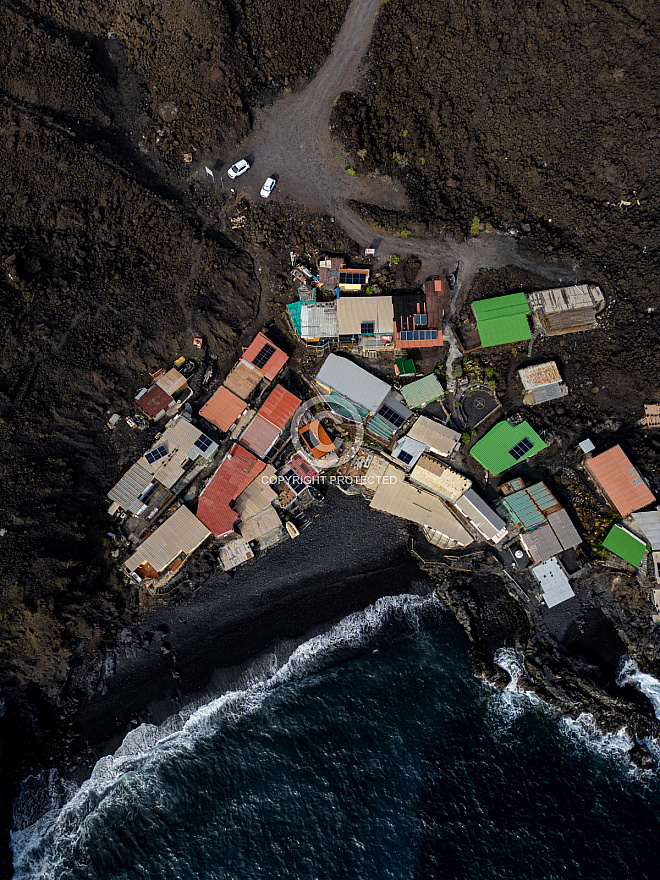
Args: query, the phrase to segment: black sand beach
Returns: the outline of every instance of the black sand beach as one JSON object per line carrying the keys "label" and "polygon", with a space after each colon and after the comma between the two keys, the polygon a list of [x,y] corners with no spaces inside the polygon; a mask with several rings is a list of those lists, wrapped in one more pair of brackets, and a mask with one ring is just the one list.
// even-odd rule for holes
{"label": "black sand beach", "polygon": [[236,570],[233,576],[217,570],[206,577],[193,598],[184,602],[162,602],[144,614],[136,630],[123,633],[117,648],[106,657],[97,686],[98,694],[80,704],[74,727],[82,733],[71,740],[65,760],[70,769],[79,764],[75,776],[83,778],[99,757],[116,749],[124,735],[139,722],[158,723],[191,701],[222,692],[238,681],[250,660],[285,640],[297,641],[384,596],[418,590],[425,579],[407,552],[409,530],[406,523],[372,511],[361,497],[347,497],[333,489],[328,492],[321,515],[297,539],[284,542],[259,559]]}

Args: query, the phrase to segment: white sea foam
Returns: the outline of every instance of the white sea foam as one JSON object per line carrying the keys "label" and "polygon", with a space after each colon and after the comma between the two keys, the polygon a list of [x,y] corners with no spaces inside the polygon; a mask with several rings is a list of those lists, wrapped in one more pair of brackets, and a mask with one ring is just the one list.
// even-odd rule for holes
{"label": "white sea foam", "polygon": [[635,687],[647,696],[653,707],[656,718],[660,719],[660,681],[649,674],[641,672],[636,661],[632,658],[626,657],[623,661],[616,678],[617,684],[622,687],[627,685],[631,685]]}
{"label": "white sea foam", "polygon": [[146,776],[163,761],[193,747],[199,739],[214,734],[221,726],[258,711],[269,692],[279,686],[302,678],[324,668],[343,650],[364,648],[392,619],[401,622],[411,631],[419,630],[430,611],[443,608],[435,595],[425,597],[405,594],[381,599],[366,609],[348,616],[327,631],[312,638],[291,650],[284,647],[272,654],[249,672],[243,688],[225,693],[203,705],[190,707],[173,716],[160,726],[143,724],[129,733],[115,753],[100,759],[95,766],[89,779],[68,797],[59,790],[51,773],[48,783],[53,791],[44,798],[44,779],[39,799],[31,796],[31,788],[40,781],[33,778],[15,805],[15,823],[18,830],[12,832],[12,846],[14,854],[15,880],[36,880],[56,875],[60,853],[65,853],[72,844],[87,837],[99,806],[107,797],[125,797],[123,782],[132,771],[140,771],[139,776]]}
{"label": "white sea foam", "polygon": [[604,732],[599,728],[594,717],[591,713],[583,712],[575,720],[567,716],[561,716],[560,729],[572,742],[587,746],[591,750],[604,757],[620,760],[624,759],[628,761],[631,771],[635,768],[628,758],[628,753],[634,744],[634,741],[624,726],[617,733]]}
{"label": "white sea foam", "polygon": [[504,688],[494,687],[491,706],[500,718],[508,723],[512,721],[526,711],[539,703],[540,699],[534,692],[525,689],[522,683],[525,674],[522,650],[511,648],[501,648],[494,654],[494,663],[506,672],[509,676],[510,680]]}

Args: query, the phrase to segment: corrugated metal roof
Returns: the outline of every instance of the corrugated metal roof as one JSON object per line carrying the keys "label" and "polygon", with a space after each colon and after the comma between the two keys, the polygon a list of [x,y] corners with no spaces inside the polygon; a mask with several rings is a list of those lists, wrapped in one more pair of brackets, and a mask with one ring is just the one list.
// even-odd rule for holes
{"label": "corrugated metal roof", "polygon": [[472,541],[471,537],[442,501],[438,497],[404,482],[404,474],[393,465],[388,467],[379,484],[370,505],[372,509],[379,510],[436,530],[459,546],[465,546]]}
{"label": "corrugated metal roof", "polygon": [[242,444],[246,446],[259,457],[264,457],[270,450],[276,442],[282,430],[257,414],[240,438]]}
{"label": "corrugated metal roof", "polygon": [[444,390],[438,378],[433,373],[418,380],[417,380],[403,386],[401,392],[407,405],[413,409],[421,408],[428,404],[437,400],[444,395]]}
{"label": "corrugated metal roof", "polygon": [[541,586],[547,607],[551,608],[575,596],[574,592],[566,575],[562,569],[557,559],[553,558],[531,568],[532,573]]}
{"label": "corrugated metal roof", "polygon": [[198,518],[218,537],[232,532],[237,515],[230,505],[241,493],[264,469],[265,465],[251,453],[235,443],[232,448],[200,495],[197,513]]}
{"label": "corrugated metal roof", "polygon": [[428,454],[423,454],[411,472],[410,479],[446,499],[455,502],[471,487],[471,480],[448,467]]}
{"label": "corrugated metal roof", "polygon": [[585,466],[601,487],[614,506],[622,516],[626,516],[652,503],[656,499],[619,445],[616,446],[605,452],[593,457],[585,462]]}
{"label": "corrugated metal roof", "polygon": [[133,572],[145,563],[150,564],[160,575],[180,556],[188,557],[212,533],[185,506],[181,506],[157,529],[153,532],[127,560],[125,566],[129,572]]}
{"label": "corrugated metal roof", "polygon": [[552,529],[549,523],[547,522],[532,531],[522,533],[520,537],[521,542],[533,563],[543,562],[551,557],[561,553],[563,549],[559,540]]}
{"label": "corrugated metal roof", "polygon": [[303,304],[300,313],[300,326],[299,335],[304,339],[334,338],[340,334],[336,302],[325,303]]}
{"label": "corrugated metal roof", "polygon": [[[526,421],[514,426],[507,421],[502,421],[497,424],[471,448],[470,453],[487,471],[496,475],[545,449],[547,445]],[[522,447],[516,448],[526,440],[530,442],[531,448],[522,451]],[[517,457],[511,453],[515,448]]]}
{"label": "corrugated metal roof", "polygon": [[138,463],[135,463],[108,493],[108,497],[119,504],[121,509],[134,514],[143,505],[138,500],[140,495],[155,481],[153,475]]}
{"label": "corrugated metal roof", "polygon": [[285,427],[296,411],[301,404],[302,400],[290,392],[281,385],[277,384],[258,411],[258,415],[265,419],[282,430]]}
{"label": "corrugated metal roof", "polygon": [[177,369],[173,368],[167,372],[156,380],[156,384],[172,396],[182,389],[187,387],[187,380]]}
{"label": "corrugated metal roof", "polygon": [[645,512],[640,512],[633,514],[633,518],[649,542],[653,550],[660,550],[660,508]]}
{"label": "corrugated metal roof", "polygon": [[512,514],[516,520],[522,524],[524,528],[529,529],[542,524],[553,511],[561,510],[561,506],[544,483],[540,482],[509,495],[503,501],[504,505]]}
{"label": "corrugated metal roof", "polygon": [[578,546],[582,541],[570,518],[566,510],[563,508],[548,515],[548,521],[554,532],[561,544],[563,549],[567,549]]}
{"label": "corrugated metal roof", "polygon": [[645,543],[626,529],[617,524],[612,527],[603,541],[603,547],[636,567],[640,565],[645,553],[648,549]]}
{"label": "corrugated metal roof", "polygon": [[[288,356],[267,337],[262,333],[258,333],[253,341],[243,354],[242,360],[251,365],[256,361],[259,369],[269,381],[275,379],[288,360]],[[265,363],[259,362],[259,357],[265,346],[269,346],[275,350],[269,356]]]}
{"label": "corrugated metal roof", "polygon": [[523,386],[527,390],[532,390],[544,386],[562,382],[562,378],[555,362],[551,361],[539,365],[529,366],[519,370],[518,374]]}
{"label": "corrugated metal roof", "polygon": [[330,354],[317,374],[316,382],[327,390],[336,392],[350,401],[363,407],[370,413],[375,413],[391,391],[391,387],[386,383],[347,359],[334,354]]}
{"label": "corrugated metal roof", "polygon": [[238,528],[243,539],[248,541],[257,539],[273,531],[281,528],[281,522],[279,516],[272,506],[239,523]]}
{"label": "corrugated metal roof", "polygon": [[546,402],[565,396],[565,386],[562,384],[555,384],[557,383],[535,389],[532,393],[533,399],[535,404]]}
{"label": "corrugated metal roof", "polygon": [[505,538],[508,533],[505,522],[481,499],[473,489],[469,488],[461,498],[454,502],[454,507],[489,541],[496,544]]}
{"label": "corrugated metal roof", "polygon": [[[382,334],[394,334],[394,316],[392,296],[343,296],[338,299],[336,311],[339,331],[339,335],[361,335],[364,331],[367,335],[371,333]],[[373,323],[375,329],[366,331],[362,330],[362,323]]]}
{"label": "corrugated metal roof", "polygon": [[268,508],[278,498],[270,479],[275,477],[276,472],[272,465],[266,465],[259,477],[251,482],[247,487],[237,498],[233,505],[234,509],[241,519],[245,520]]}
{"label": "corrugated metal roof", "polygon": [[264,377],[262,371],[258,369],[251,364],[242,359],[232,368],[225,380],[224,386],[241,399],[246,400],[258,386]]}
{"label": "corrugated metal roof", "polygon": [[247,404],[230,390],[221,386],[200,410],[200,415],[219,428],[223,432],[229,431],[247,409]]}

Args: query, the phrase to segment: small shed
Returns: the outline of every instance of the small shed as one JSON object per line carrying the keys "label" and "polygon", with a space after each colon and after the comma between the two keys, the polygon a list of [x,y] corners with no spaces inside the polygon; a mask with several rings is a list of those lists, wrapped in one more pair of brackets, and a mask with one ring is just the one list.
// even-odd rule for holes
{"label": "small shed", "polygon": [[418,409],[423,407],[438,400],[444,396],[444,390],[440,382],[435,374],[431,374],[403,386],[401,392],[407,405],[412,409]]}
{"label": "small shed", "polygon": [[141,393],[135,398],[138,405],[148,417],[155,421],[161,418],[170,410],[174,409],[175,403],[174,398],[158,385],[153,385],[148,389]]}
{"label": "small shed", "polygon": [[561,375],[554,360],[542,364],[526,367],[518,371],[518,375],[525,391],[523,402],[528,405],[532,405],[546,402],[566,396],[568,392],[567,386],[563,383]]}
{"label": "small shed", "polygon": [[416,370],[413,359],[408,358],[397,358],[395,361],[395,375],[401,377],[412,376],[416,375]]}
{"label": "small shed", "polygon": [[420,416],[407,432],[407,436],[423,443],[432,452],[443,457],[450,457],[458,447],[460,440],[460,434],[452,429],[425,416]]}
{"label": "small shed", "polygon": [[222,385],[200,410],[200,415],[224,432],[229,431],[247,409],[247,404],[239,397]]}

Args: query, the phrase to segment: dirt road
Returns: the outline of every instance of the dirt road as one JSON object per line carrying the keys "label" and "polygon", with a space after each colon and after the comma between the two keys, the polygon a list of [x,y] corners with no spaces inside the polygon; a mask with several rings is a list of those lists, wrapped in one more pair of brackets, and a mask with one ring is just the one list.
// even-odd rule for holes
{"label": "dirt road", "polygon": [[[231,159],[248,156],[253,164],[251,170],[233,183],[227,179],[225,184],[258,200],[261,185],[267,176],[276,176],[278,183],[272,199],[290,198],[317,211],[330,214],[359,245],[370,246],[375,238],[374,231],[346,204],[349,199],[358,199],[390,209],[404,210],[409,202],[401,184],[371,177],[361,179],[347,171],[350,160],[330,137],[329,120],[334,100],[343,92],[359,89],[363,76],[360,62],[368,49],[381,0],[353,0],[329,56],[314,79],[307,85],[285,96],[256,118],[254,130]],[[393,252],[401,256],[416,255],[422,262],[418,278],[422,279],[462,263],[461,288],[466,291],[479,268],[496,268],[513,265],[530,270],[559,282],[573,280],[575,276],[569,267],[548,266],[521,256],[516,239],[504,233],[487,233],[460,243],[447,236],[426,239],[379,234],[378,255],[382,259]]]}

